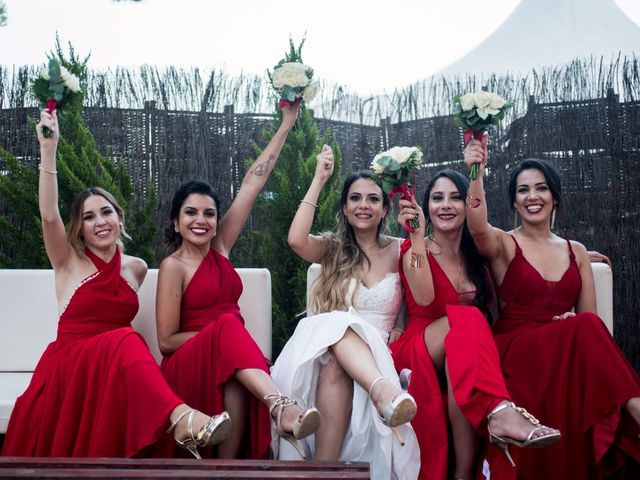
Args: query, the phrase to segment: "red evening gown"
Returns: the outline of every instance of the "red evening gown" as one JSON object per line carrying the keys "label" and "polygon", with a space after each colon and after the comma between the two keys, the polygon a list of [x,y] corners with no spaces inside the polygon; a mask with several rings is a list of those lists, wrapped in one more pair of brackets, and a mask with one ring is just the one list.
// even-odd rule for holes
{"label": "red evening gown", "polygon": [[87,249],[85,253],[99,270],[80,282],[60,317],[56,340],[47,347],[34,372],[30,385],[17,400],[9,423],[2,454],[12,456],[119,457],[132,457],[163,436],[169,425],[170,411],[183,402],[170,390],[144,340],[130,325],[138,309],[138,295],[121,275],[121,257],[119,249],[108,264]]}
{"label": "red evening gown", "polygon": [[[220,414],[224,409],[224,385],[240,369],[259,369],[269,373],[267,362],[258,346],[246,329],[238,305],[238,300],[242,292],[242,282],[230,261],[213,250],[209,250],[184,292],[181,305],[180,332],[200,332],[188,340],[172,354],[163,359],[161,367],[168,382],[179,396],[191,406],[209,415]],[[246,458],[264,458],[268,456],[271,439],[270,416],[265,405],[249,393],[249,414],[247,420],[247,435],[243,435],[243,443],[239,456]]]}
{"label": "red evening gown", "polygon": [[544,423],[559,428],[563,436],[559,442],[541,449],[514,449],[518,479],[597,479],[617,474],[617,478],[639,478],[640,444],[639,429],[626,412],[622,415],[621,408],[631,397],[640,396],[640,380],[613,340],[605,325],[594,313],[581,313],[567,320],[552,321],[552,317],[569,311],[576,305],[582,286],[579,268],[568,240],[570,265],[559,281],[546,281],[524,257],[515,237],[516,252],[497,291],[504,305],[495,328],[495,337],[501,356],[505,380],[515,402],[531,411]]}
{"label": "red evening gown", "polygon": [[456,402],[465,417],[480,434],[486,434],[486,417],[502,400],[510,398],[500,371],[499,357],[488,322],[476,307],[460,305],[459,295],[433,256],[427,252],[427,257],[433,278],[435,297],[429,306],[419,306],[415,301],[403,270],[402,257],[411,247],[410,240],[406,240],[401,247],[399,269],[410,319],[405,332],[400,339],[390,345],[397,371],[407,368],[412,370],[409,391],[417,402],[417,414],[412,423],[417,436],[421,454],[421,464],[420,479],[443,480],[450,478],[448,471],[450,454],[446,392],[442,391],[435,368],[427,349],[424,338],[426,326],[446,315],[450,325],[450,330],[445,339],[445,350],[452,388]]}

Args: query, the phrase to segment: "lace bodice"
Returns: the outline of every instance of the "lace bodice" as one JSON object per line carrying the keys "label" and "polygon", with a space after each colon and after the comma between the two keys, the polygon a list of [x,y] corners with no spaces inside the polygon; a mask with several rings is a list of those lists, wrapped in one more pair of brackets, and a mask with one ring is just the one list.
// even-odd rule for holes
{"label": "lace bodice", "polygon": [[352,309],[356,311],[358,315],[365,319],[377,329],[384,340],[388,339],[389,333],[393,326],[397,315],[400,310],[402,303],[402,289],[399,274],[393,272],[388,274],[378,282],[369,288],[361,283],[359,285],[356,279],[352,278],[347,295],[346,303]]}

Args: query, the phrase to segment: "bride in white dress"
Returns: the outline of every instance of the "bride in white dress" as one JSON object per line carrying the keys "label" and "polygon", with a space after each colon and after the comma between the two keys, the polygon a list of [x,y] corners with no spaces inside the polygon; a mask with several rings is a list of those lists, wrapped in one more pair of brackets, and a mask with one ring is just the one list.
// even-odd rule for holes
{"label": "bride in white dress", "polygon": [[416,479],[419,471],[419,450],[414,431],[409,423],[415,415],[416,405],[412,397],[400,389],[400,383],[387,344],[400,334],[392,328],[402,305],[402,291],[398,273],[399,239],[382,235],[390,200],[365,172],[353,174],[346,181],[342,192],[340,220],[336,231],[318,236],[310,234],[319,193],[333,171],[333,153],[326,144],[318,156],[314,179],[292,222],[289,233],[289,245],[306,261],[322,264],[322,272],[312,291],[309,315],[300,322],[272,368],[272,376],[280,391],[302,406],[315,405],[322,414],[322,423],[316,434],[299,441],[289,436],[275,436],[273,443],[274,457],[281,459],[300,459],[302,455],[320,460],[370,462],[371,477],[375,479]]}

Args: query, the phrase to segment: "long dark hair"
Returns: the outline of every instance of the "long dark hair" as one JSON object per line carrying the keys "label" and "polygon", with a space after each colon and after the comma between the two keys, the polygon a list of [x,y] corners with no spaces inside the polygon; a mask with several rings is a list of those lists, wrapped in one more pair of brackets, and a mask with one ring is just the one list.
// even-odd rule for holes
{"label": "long dark hair", "polygon": [[[493,296],[492,286],[489,279],[488,269],[488,265],[485,257],[480,254],[471,235],[465,219],[463,228],[460,248],[465,262],[467,275],[476,288],[476,293],[472,304],[481,310],[491,321],[490,306]],[[428,205],[430,194],[436,181],[441,178],[447,178],[455,185],[462,198],[466,198],[468,190],[469,183],[466,177],[459,173],[449,169],[445,169],[438,172],[431,180],[427,186],[423,201],[423,208],[426,212],[427,216],[427,222],[431,223],[428,213]]]}
{"label": "long dark hair", "polygon": [[181,208],[187,197],[192,194],[199,194],[211,197],[214,201],[218,217],[218,222],[220,221],[221,215],[218,196],[213,189],[207,182],[201,181],[190,181],[180,186],[173,196],[170,214],[170,219],[165,230],[165,245],[174,250],[181,246],[182,240],[181,234],[175,231],[174,223],[179,217]]}

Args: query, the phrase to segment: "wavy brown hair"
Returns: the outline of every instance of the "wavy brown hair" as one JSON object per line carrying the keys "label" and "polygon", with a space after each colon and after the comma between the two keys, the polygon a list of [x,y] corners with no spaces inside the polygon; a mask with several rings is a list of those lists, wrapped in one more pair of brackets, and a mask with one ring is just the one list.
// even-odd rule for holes
{"label": "wavy brown hair", "polygon": [[[326,232],[320,235],[327,241],[327,250],[321,262],[321,274],[314,284],[311,291],[310,311],[314,314],[347,309],[346,300],[350,279],[356,275],[360,275],[362,264],[370,264],[370,259],[362,249],[355,238],[355,234],[344,213],[343,209],[347,202],[350,188],[353,183],[360,179],[368,179],[373,181],[372,171],[360,171],[352,174],[346,179],[341,193],[339,208],[337,214],[337,227],[334,231]],[[382,191],[383,204],[387,209],[387,213],[378,226],[377,233],[377,241],[382,247],[384,243],[382,235],[386,228],[390,202],[388,196]]]}
{"label": "wavy brown hair", "polygon": [[83,213],[83,209],[85,200],[90,197],[96,195],[102,196],[112,205],[118,216],[120,221],[120,235],[116,243],[122,253],[124,250],[123,238],[131,239],[126,232],[124,225],[124,211],[112,194],[105,190],[99,187],[90,187],[77,194],[70,206],[70,220],[66,226],[66,230],[68,241],[79,254],[83,254],[85,246],[84,239],[82,235]]}

